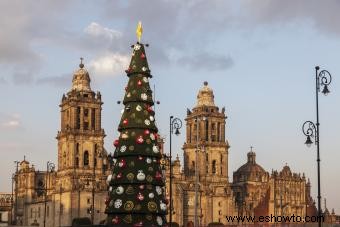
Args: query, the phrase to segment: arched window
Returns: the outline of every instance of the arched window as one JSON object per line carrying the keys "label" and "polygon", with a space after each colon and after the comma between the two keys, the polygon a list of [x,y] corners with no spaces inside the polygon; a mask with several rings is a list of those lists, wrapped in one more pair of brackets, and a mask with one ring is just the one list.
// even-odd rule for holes
{"label": "arched window", "polygon": [[89,152],[86,150],[85,149],[84,156],[84,160],[83,158],[84,162],[84,166],[88,166],[89,164]]}
{"label": "arched window", "polygon": [[75,160],[75,167],[78,168],[79,166],[79,157],[76,157]]}
{"label": "arched window", "polygon": [[215,174],[216,172],[216,160],[213,160],[212,163],[212,173]]}

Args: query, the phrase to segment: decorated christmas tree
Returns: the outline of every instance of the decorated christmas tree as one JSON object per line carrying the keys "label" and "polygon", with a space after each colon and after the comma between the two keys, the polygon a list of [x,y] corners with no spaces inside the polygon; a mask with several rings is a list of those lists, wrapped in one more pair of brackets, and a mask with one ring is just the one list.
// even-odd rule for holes
{"label": "decorated christmas tree", "polygon": [[164,182],[160,165],[161,155],[157,142],[158,130],[155,124],[155,113],[152,108],[154,104],[149,83],[151,76],[145,52],[144,44],[140,43],[140,38],[142,31],[140,22],[137,29],[138,42],[132,46],[133,50],[131,60],[129,67],[126,71],[129,80],[125,90],[125,96],[123,101],[124,107],[122,111],[122,117],[118,129],[120,135],[118,139],[114,141],[115,151],[113,157],[113,164],[112,173],[107,180],[109,190],[106,202],[107,226],[131,226],[135,227],[142,226],[148,227],[155,226],[166,226],[166,204]]}

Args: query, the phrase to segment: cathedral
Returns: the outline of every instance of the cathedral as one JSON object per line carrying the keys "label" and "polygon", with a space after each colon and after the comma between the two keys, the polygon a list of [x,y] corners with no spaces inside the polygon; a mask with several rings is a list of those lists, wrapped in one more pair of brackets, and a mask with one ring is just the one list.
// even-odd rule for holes
{"label": "cathedral", "polygon": [[60,105],[61,120],[60,131],[58,131],[56,138],[58,142],[58,159],[57,168],[53,163],[48,163],[47,167],[47,171],[38,171],[26,159],[18,164],[18,169],[16,173],[15,192],[14,219],[18,225],[36,225],[53,227],[56,226],[71,226],[73,221],[82,218],[86,217],[94,223],[98,224],[104,221],[106,217],[104,213],[105,205],[105,200],[107,193],[106,179],[110,171],[110,164],[106,150],[104,148],[104,141],[105,133],[101,124],[101,114],[102,102],[100,92],[94,92],[91,88],[90,84],[91,80],[88,71],[84,68],[84,64],[81,62],[78,69],[73,76],[71,89],[68,93],[63,95]]}
{"label": "cathedral", "polygon": [[[172,213],[172,222],[178,226],[185,226],[194,222],[196,216],[201,227],[212,223],[235,224],[227,221],[226,216],[241,215],[298,215],[303,216],[316,214],[315,204],[310,194],[311,184],[304,174],[294,173],[286,164],[281,171],[268,172],[257,163],[255,151],[251,148],[246,157],[246,163],[230,175],[229,170],[229,145],[226,135],[226,121],[227,117],[225,108],[220,108],[215,104],[213,91],[205,81],[203,86],[198,92],[196,104],[191,110],[187,109],[186,124],[186,136],[183,148],[183,164],[178,157],[172,161],[173,174],[172,179],[172,200],[169,196],[169,186],[170,180],[169,165],[165,165],[166,192],[173,209],[168,214],[168,219]],[[110,156],[104,147],[104,141],[105,133],[101,124],[101,109],[103,104],[100,92],[94,92],[91,88],[91,80],[89,74],[82,61],[73,76],[71,89],[62,96],[60,105],[61,123],[56,138],[58,142],[58,160],[57,167],[48,162],[46,171],[39,171],[25,159],[19,163],[15,178],[13,220],[19,225],[55,226],[70,226],[76,221],[85,218],[95,224],[103,224],[106,218],[105,209],[105,199],[107,195],[106,177],[110,174],[111,166]],[[161,151],[165,152],[160,142]],[[232,182],[228,179],[232,175]]]}
{"label": "cathedral", "polygon": [[[282,170],[269,173],[262,168],[256,161],[256,155],[252,148],[248,153],[246,163],[232,173],[232,182],[229,182],[228,162],[229,144],[225,137],[226,123],[227,116],[224,107],[221,109],[215,105],[213,91],[205,81],[203,86],[198,92],[196,105],[191,110],[187,109],[186,124],[186,138],[183,148],[184,163],[182,167],[178,156],[172,164],[173,171],[172,186],[173,190],[172,201],[173,207],[172,212],[172,220],[180,226],[186,226],[190,223],[194,223],[195,211],[195,194],[196,176],[198,185],[197,213],[199,226],[207,226],[211,223],[236,224],[227,221],[226,216],[235,216],[283,215],[288,216],[293,214],[302,216],[309,215],[316,215],[315,205],[310,193],[311,184],[304,174],[293,173],[288,165],[284,166]],[[167,187],[169,189],[170,175],[167,170]],[[197,176],[194,174],[197,167]]]}

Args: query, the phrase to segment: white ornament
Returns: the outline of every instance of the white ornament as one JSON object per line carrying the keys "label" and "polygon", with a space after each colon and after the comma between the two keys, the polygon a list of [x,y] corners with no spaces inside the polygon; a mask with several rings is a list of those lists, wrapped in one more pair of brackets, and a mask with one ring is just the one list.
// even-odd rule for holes
{"label": "white ornament", "polygon": [[145,67],[146,66],[142,67],[142,71],[146,71],[148,69]]}
{"label": "white ornament", "polygon": [[143,77],[143,80],[146,84],[148,82],[148,78],[147,77]]}
{"label": "white ornament", "polygon": [[114,165],[115,163],[116,165],[117,159],[113,158],[115,159],[112,160]]}
{"label": "white ornament", "polygon": [[141,181],[145,180],[145,175],[142,170],[138,170],[137,178],[140,182]]}
{"label": "white ornament", "polygon": [[136,108],[137,111],[141,111],[142,109],[143,108],[139,105],[137,105]]}
{"label": "white ornament", "polygon": [[151,122],[149,122],[151,121],[147,119],[144,121],[145,125],[149,126]]}
{"label": "white ornament", "polygon": [[150,121],[154,121],[154,117],[152,116],[150,116]]}
{"label": "white ornament", "polygon": [[155,136],[152,132],[150,135],[150,139],[153,140],[155,140]]}
{"label": "white ornament", "polygon": [[138,44],[135,44],[134,46],[134,50],[138,50],[142,47]]}
{"label": "white ornament", "polygon": [[154,145],[153,148],[153,152],[155,153],[159,153],[159,151],[158,146]]}
{"label": "white ornament", "polygon": [[162,188],[160,186],[156,186],[156,191],[158,195],[161,195],[162,193]]}
{"label": "white ornament", "polygon": [[124,192],[124,188],[122,186],[118,186],[116,189],[116,193],[119,195],[123,194]]}
{"label": "white ornament", "polygon": [[157,224],[160,226],[162,226],[163,222],[162,218],[159,216],[157,216]]}
{"label": "white ornament", "polygon": [[115,199],[114,206],[116,209],[117,209],[121,207],[122,205],[122,200],[121,199],[117,199],[116,201]]}
{"label": "white ornament", "polygon": [[108,175],[106,182],[108,186],[109,185],[112,179],[112,174]]}
{"label": "white ornament", "polygon": [[123,139],[127,139],[128,138],[128,134],[129,133],[125,132],[121,134],[121,138]]}
{"label": "white ornament", "polygon": [[128,98],[131,97],[131,93],[129,92],[127,95]]}
{"label": "white ornament", "polygon": [[147,101],[147,94],[146,93],[142,93],[141,95],[141,99],[145,101],[146,99]]}
{"label": "white ornament", "polygon": [[124,113],[124,109],[122,109],[121,112],[122,115]]}
{"label": "white ornament", "polygon": [[167,204],[163,203],[163,201],[160,201],[160,206],[161,210],[165,211],[167,206],[165,205]]}
{"label": "white ornament", "polygon": [[149,164],[153,163],[152,162],[152,159],[150,158],[146,158],[146,162]]}
{"label": "white ornament", "polygon": [[150,192],[152,193],[149,193],[149,198],[152,199],[154,198],[154,193]]}
{"label": "white ornament", "polygon": [[109,192],[112,192],[113,188],[111,185],[109,188]]}
{"label": "white ornament", "polygon": [[120,149],[120,150],[122,153],[126,151],[126,146],[124,144]]}

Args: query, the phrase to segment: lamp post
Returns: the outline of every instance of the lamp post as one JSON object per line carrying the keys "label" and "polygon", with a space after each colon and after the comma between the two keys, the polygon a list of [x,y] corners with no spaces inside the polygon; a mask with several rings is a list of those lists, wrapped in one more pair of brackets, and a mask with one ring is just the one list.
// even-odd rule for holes
{"label": "lamp post", "polygon": [[197,116],[196,117],[196,142],[195,161],[195,197],[194,216],[194,227],[199,227],[198,214],[198,189],[199,183],[198,162],[199,143],[199,124],[201,120],[205,121],[206,119],[206,117],[202,117],[202,119]]}
{"label": "lamp post", "polygon": [[[306,121],[303,125],[302,129],[304,134],[307,138],[305,144],[310,147],[313,142],[312,140],[315,136],[315,143],[317,147],[317,168],[318,190],[318,197],[317,195],[318,201],[318,226],[321,227],[321,214],[322,216],[321,207],[321,194],[320,171],[320,151],[319,128],[319,124],[320,126],[319,119],[319,94],[320,90],[325,96],[326,95],[330,92],[328,88],[328,86],[331,82],[332,78],[330,73],[326,70],[321,70],[319,73],[319,66],[315,66],[315,73],[316,91],[315,89],[316,95],[316,124],[310,121]],[[322,92],[321,90],[321,86],[323,86]]]}
{"label": "lamp post", "polygon": [[44,204],[44,219],[43,224],[44,222],[43,226],[45,227],[46,225],[46,218],[47,202],[47,198],[48,186],[49,176],[50,172],[54,172],[55,168],[55,164],[49,161],[48,161],[46,166],[46,170],[45,185],[45,190],[43,191],[45,191],[44,195],[45,193]]}
{"label": "lamp post", "polygon": [[182,126],[182,122],[179,118],[175,118],[172,116],[170,116],[170,158],[169,164],[170,170],[170,182],[169,180],[170,188],[169,192],[170,194],[170,206],[169,204],[170,215],[169,219],[170,227],[172,226],[172,202],[173,204],[172,199],[172,134],[174,134],[178,136],[180,134],[179,130]]}

